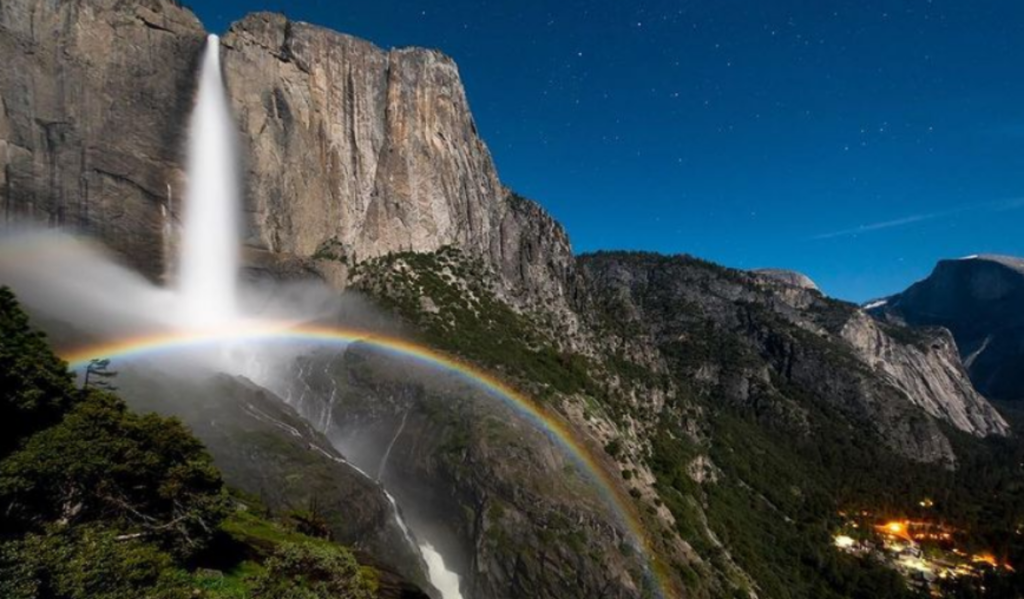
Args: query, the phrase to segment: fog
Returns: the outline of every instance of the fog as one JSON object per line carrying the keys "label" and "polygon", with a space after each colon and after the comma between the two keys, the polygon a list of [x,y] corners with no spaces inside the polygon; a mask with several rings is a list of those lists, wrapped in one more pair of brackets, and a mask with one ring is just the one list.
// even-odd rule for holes
{"label": "fog", "polygon": [[[80,339],[67,340],[92,343],[169,333],[184,327],[181,315],[187,312],[186,298],[174,290],[157,285],[128,267],[102,246],[85,238],[59,232],[22,229],[0,233],[0,284],[10,287],[36,318],[45,323],[62,323],[73,326]],[[397,328],[356,293],[341,294],[317,281],[285,282],[254,278],[241,284],[238,293],[238,311],[225,321],[212,326],[210,330],[224,330],[228,342],[232,328],[244,328],[246,322],[265,322],[301,324],[319,323],[342,327],[379,327],[381,331],[394,332]]]}
{"label": "fog", "polygon": [[[336,344],[329,346],[284,336],[262,344],[243,339],[248,326],[268,322],[284,328],[311,324],[371,331],[392,336],[401,335],[401,327],[356,292],[341,293],[318,281],[282,281],[253,275],[239,277],[235,317],[222,325],[223,335],[213,342],[128,358],[113,357],[111,368],[124,374],[125,400],[140,409],[155,410],[190,421],[205,410],[188,396],[173,406],[148,399],[146,380],[161,381],[163,398],[174,395],[165,388],[185,376],[190,382],[181,386],[183,393],[222,373],[245,379],[277,395],[321,433],[327,433],[333,445],[354,464],[376,473],[375,482],[383,478],[384,454],[398,439],[392,428],[370,426],[358,436],[365,445],[355,458],[345,453],[353,447],[337,434],[336,421],[344,415],[331,413],[337,398],[328,395],[334,373],[326,369],[317,385],[309,386],[309,372],[299,376],[312,360],[344,357],[347,346]],[[107,343],[193,330],[194,324],[181,320],[187,301],[178,290],[159,285],[136,272],[101,245],[83,237],[48,230],[10,229],[0,232],[0,284],[11,288],[37,325],[44,329],[58,349],[96,346]],[[402,488],[394,517],[403,529],[411,529],[410,543],[420,552],[423,568],[442,599],[460,599],[459,578],[440,551],[450,551],[460,565],[466,560],[441,523],[425,521],[420,514],[434,511],[418,504],[420,496]],[[395,359],[393,365],[406,378],[423,381],[442,376],[423,366]],[[202,394],[204,402],[221,401],[214,393]],[[402,510],[414,516],[408,524],[399,517]],[[295,390],[304,385],[303,397]]]}

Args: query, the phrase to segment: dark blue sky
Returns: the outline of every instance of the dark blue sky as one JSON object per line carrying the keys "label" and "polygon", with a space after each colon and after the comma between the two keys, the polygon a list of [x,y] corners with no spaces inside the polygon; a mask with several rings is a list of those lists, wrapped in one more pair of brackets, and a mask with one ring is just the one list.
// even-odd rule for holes
{"label": "dark blue sky", "polygon": [[247,11],[272,10],[369,39],[383,46],[421,45],[440,49],[457,59],[477,122],[507,184],[544,205],[567,226],[576,251],[620,248],[689,253],[739,268],[774,266],[798,269],[812,276],[830,295],[858,301],[897,291],[928,273],[937,259],[984,252],[1024,254],[1024,3],[1017,0],[805,1],[699,0],[388,0],[358,1],[204,0],[196,10],[211,31],[221,31]]}

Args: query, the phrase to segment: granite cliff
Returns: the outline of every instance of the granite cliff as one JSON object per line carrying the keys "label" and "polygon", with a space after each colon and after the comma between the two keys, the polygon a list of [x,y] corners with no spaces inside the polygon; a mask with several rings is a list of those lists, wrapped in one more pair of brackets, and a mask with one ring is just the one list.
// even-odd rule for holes
{"label": "granite cliff", "polygon": [[337,287],[345,287],[352,267],[362,261],[398,251],[431,252],[447,246],[457,246],[484,258],[501,277],[504,292],[518,304],[565,306],[571,293],[572,256],[566,232],[534,203],[517,196],[502,185],[487,147],[479,137],[455,62],[437,51],[415,48],[383,50],[366,41],[273,14],[259,12],[235,24],[223,40],[226,79],[239,120],[243,146],[248,148],[248,207],[251,226],[249,242],[257,257],[269,252],[275,261],[314,271]]}
{"label": "granite cliff", "polygon": [[183,125],[192,106],[196,65],[207,34],[191,12],[165,0],[145,0],[127,3],[116,0],[81,0],[62,2],[11,0],[0,5],[0,52],[6,63],[0,74],[0,202],[5,223],[39,223],[81,231],[97,236],[137,268],[156,278],[163,276],[166,257],[164,232],[174,202],[183,195]]}
{"label": "granite cliff", "polygon": [[[314,272],[343,287],[348,267],[360,260],[399,250],[432,251],[449,244],[474,249],[494,264],[513,295],[564,302],[566,271],[572,267],[568,241],[561,227],[529,201],[518,198],[501,185],[487,148],[478,136],[454,61],[438,52],[413,48],[385,51],[365,41],[270,14],[255,14],[234,25],[223,41],[225,75],[236,110],[247,161],[249,244],[257,253],[270,252],[276,265]],[[194,88],[194,73],[206,34],[192,13],[167,0],[44,3],[33,0],[13,0],[0,8],[0,47],[13,64],[0,75],[0,193],[5,222],[39,222],[93,233],[154,279],[172,272],[170,245],[184,187],[181,148]]]}
{"label": "granite cliff", "polygon": [[1024,371],[1020,368],[1024,357],[1024,315],[1020,308],[1024,303],[1024,260],[1012,257],[983,255],[957,260],[942,260],[928,277],[895,296],[870,304],[867,311],[883,321],[915,327],[943,327],[951,332],[964,363],[976,388],[989,398],[1013,401],[1024,398]]}

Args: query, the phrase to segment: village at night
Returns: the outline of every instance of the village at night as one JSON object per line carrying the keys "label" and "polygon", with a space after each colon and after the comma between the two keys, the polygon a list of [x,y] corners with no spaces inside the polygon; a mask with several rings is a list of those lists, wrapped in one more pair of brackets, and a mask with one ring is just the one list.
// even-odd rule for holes
{"label": "village at night", "polygon": [[[919,502],[919,514],[912,518],[889,518],[882,514],[866,510],[840,512],[841,525],[834,536],[834,545],[842,552],[867,560],[873,560],[897,571],[904,577],[911,588],[934,597],[970,596],[969,592],[986,593],[986,581],[1016,572],[1013,565],[990,549],[980,547],[967,531],[948,524],[939,518],[929,519],[926,514],[934,507],[933,499],[925,498]],[[1016,526],[1016,536],[1024,536],[1024,522]]]}

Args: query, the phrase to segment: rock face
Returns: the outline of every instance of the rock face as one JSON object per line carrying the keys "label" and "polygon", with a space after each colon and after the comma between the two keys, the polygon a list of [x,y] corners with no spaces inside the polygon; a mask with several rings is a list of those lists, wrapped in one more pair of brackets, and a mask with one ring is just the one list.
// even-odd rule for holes
{"label": "rock face", "polygon": [[322,423],[327,434],[351,461],[379,478],[396,497],[418,542],[433,545],[444,555],[446,567],[459,574],[463,597],[496,598],[533,597],[542,598],[602,596],[611,599],[632,599],[644,596],[643,562],[638,554],[620,549],[634,542],[597,494],[594,486],[543,432],[483,392],[435,370],[422,369],[357,344],[339,353],[323,350],[301,360],[284,395],[309,420]]}
{"label": "rock face", "polygon": [[1006,400],[1024,400],[1024,313],[1024,260],[1005,256],[976,256],[964,259],[940,261],[929,277],[915,284],[902,293],[868,306],[868,311],[879,319],[905,325],[943,327],[951,331],[964,363],[976,388],[987,397]]}
{"label": "rock face", "polygon": [[224,70],[248,156],[248,207],[252,226],[249,243],[259,250],[313,261],[325,278],[343,286],[350,266],[365,259],[400,251],[430,252],[451,244],[488,258],[516,296],[564,302],[566,271],[572,264],[568,240],[560,226],[531,202],[513,196],[500,182],[490,154],[478,135],[455,62],[436,51],[412,48],[385,51],[365,41],[273,14],[259,13],[237,22],[225,38]]}
{"label": "rock face", "polygon": [[946,329],[931,329],[913,332],[916,338],[907,338],[907,330],[881,327],[866,314],[858,311],[843,327],[839,335],[857,351],[860,357],[893,386],[901,390],[910,401],[934,417],[949,422],[961,430],[980,437],[1009,434],[1010,428],[1007,422],[974,388],[957,352],[957,346],[951,334]]}
{"label": "rock face", "polygon": [[250,149],[248,178],[254,225],[254,243],[273,252],[312,258],[320,249],[333,248],[346,258],[369,257],[398,250],[429,251],[446,244],[480,243],[493,230],[492,207],[504,194],[485,145],[478,139],[454,62],[437,52],[417,49],[382,50],[368,42],[311,25],[290,22],[281,15],[261,13],[249,16],[233,26],[224,40],[226,77],[243,134]]}
{"label": "rock face", "polygon": [[71,228],[94,235],[122,254],[134,266],[156,279],[165,272],[165,229],[169,204],[182,196],[182,126],[191,107],[195,68],[206,34],[191,12],[169,1],[75,0],[71,1],[5,0],[0,7],[0,53],[6,62],[0,74],[0,201],[5,223],[31,222]]}
{"label": "rock face", "polygon": [[[223,39],[225,77],[238,120],[247,172],[248,242],[262,266],[276,272],[314,272],[340,287],[346,284],[349,268],[362,259],[402,250],[430,251],[453,244],[485,257],[502,275],[509,297],[523,304],[566,305],[572,298],[573,263],[567,235],[542,209],[502,187],[486,145],[479,139],[455,63],[439,52],[420,49],[383,50],[365,41],[262,12],[238,22]],[[0,75],[0,192],[4,221],[66,227],[94,235],[152,278],[163,278],[173,267],[174,226],[185,184],[182,151],[205,34],[196,17],[170,0],[71,2],[54,4],[37,0],[13,0],[0,7],[0,48],[11,63]]]}
{"label": "rock face", "polygon": [[[972,389],[956,356],[952,340],[939,334],[911,339],[902,337],[903,330],[882,328],[854,306],[825,298],[815,290],[795,291],[790,283],[734,271],[685,257],[672,258],[653,255],[602,253],[581,259],[597,300],[640,327],[664,353],[680,342],[697,345],[710,344],[708,337],[720,337],[703,351],[688,350],[688,360],[677,364],[733,402],[754,404],[785,395],[777,380],[801,389],[804,394],[831,403],[857,426],[871,428],[896,452],[921,462],[954,461],[951,447],[939,428],[918,409],[976,436],[1007,434],[1008,426],[999,414]],[[774,404],[781,418],[800,418],[801,405]],[[724,343],[733,344],[728,352],[720,353],[710,346]]]}

